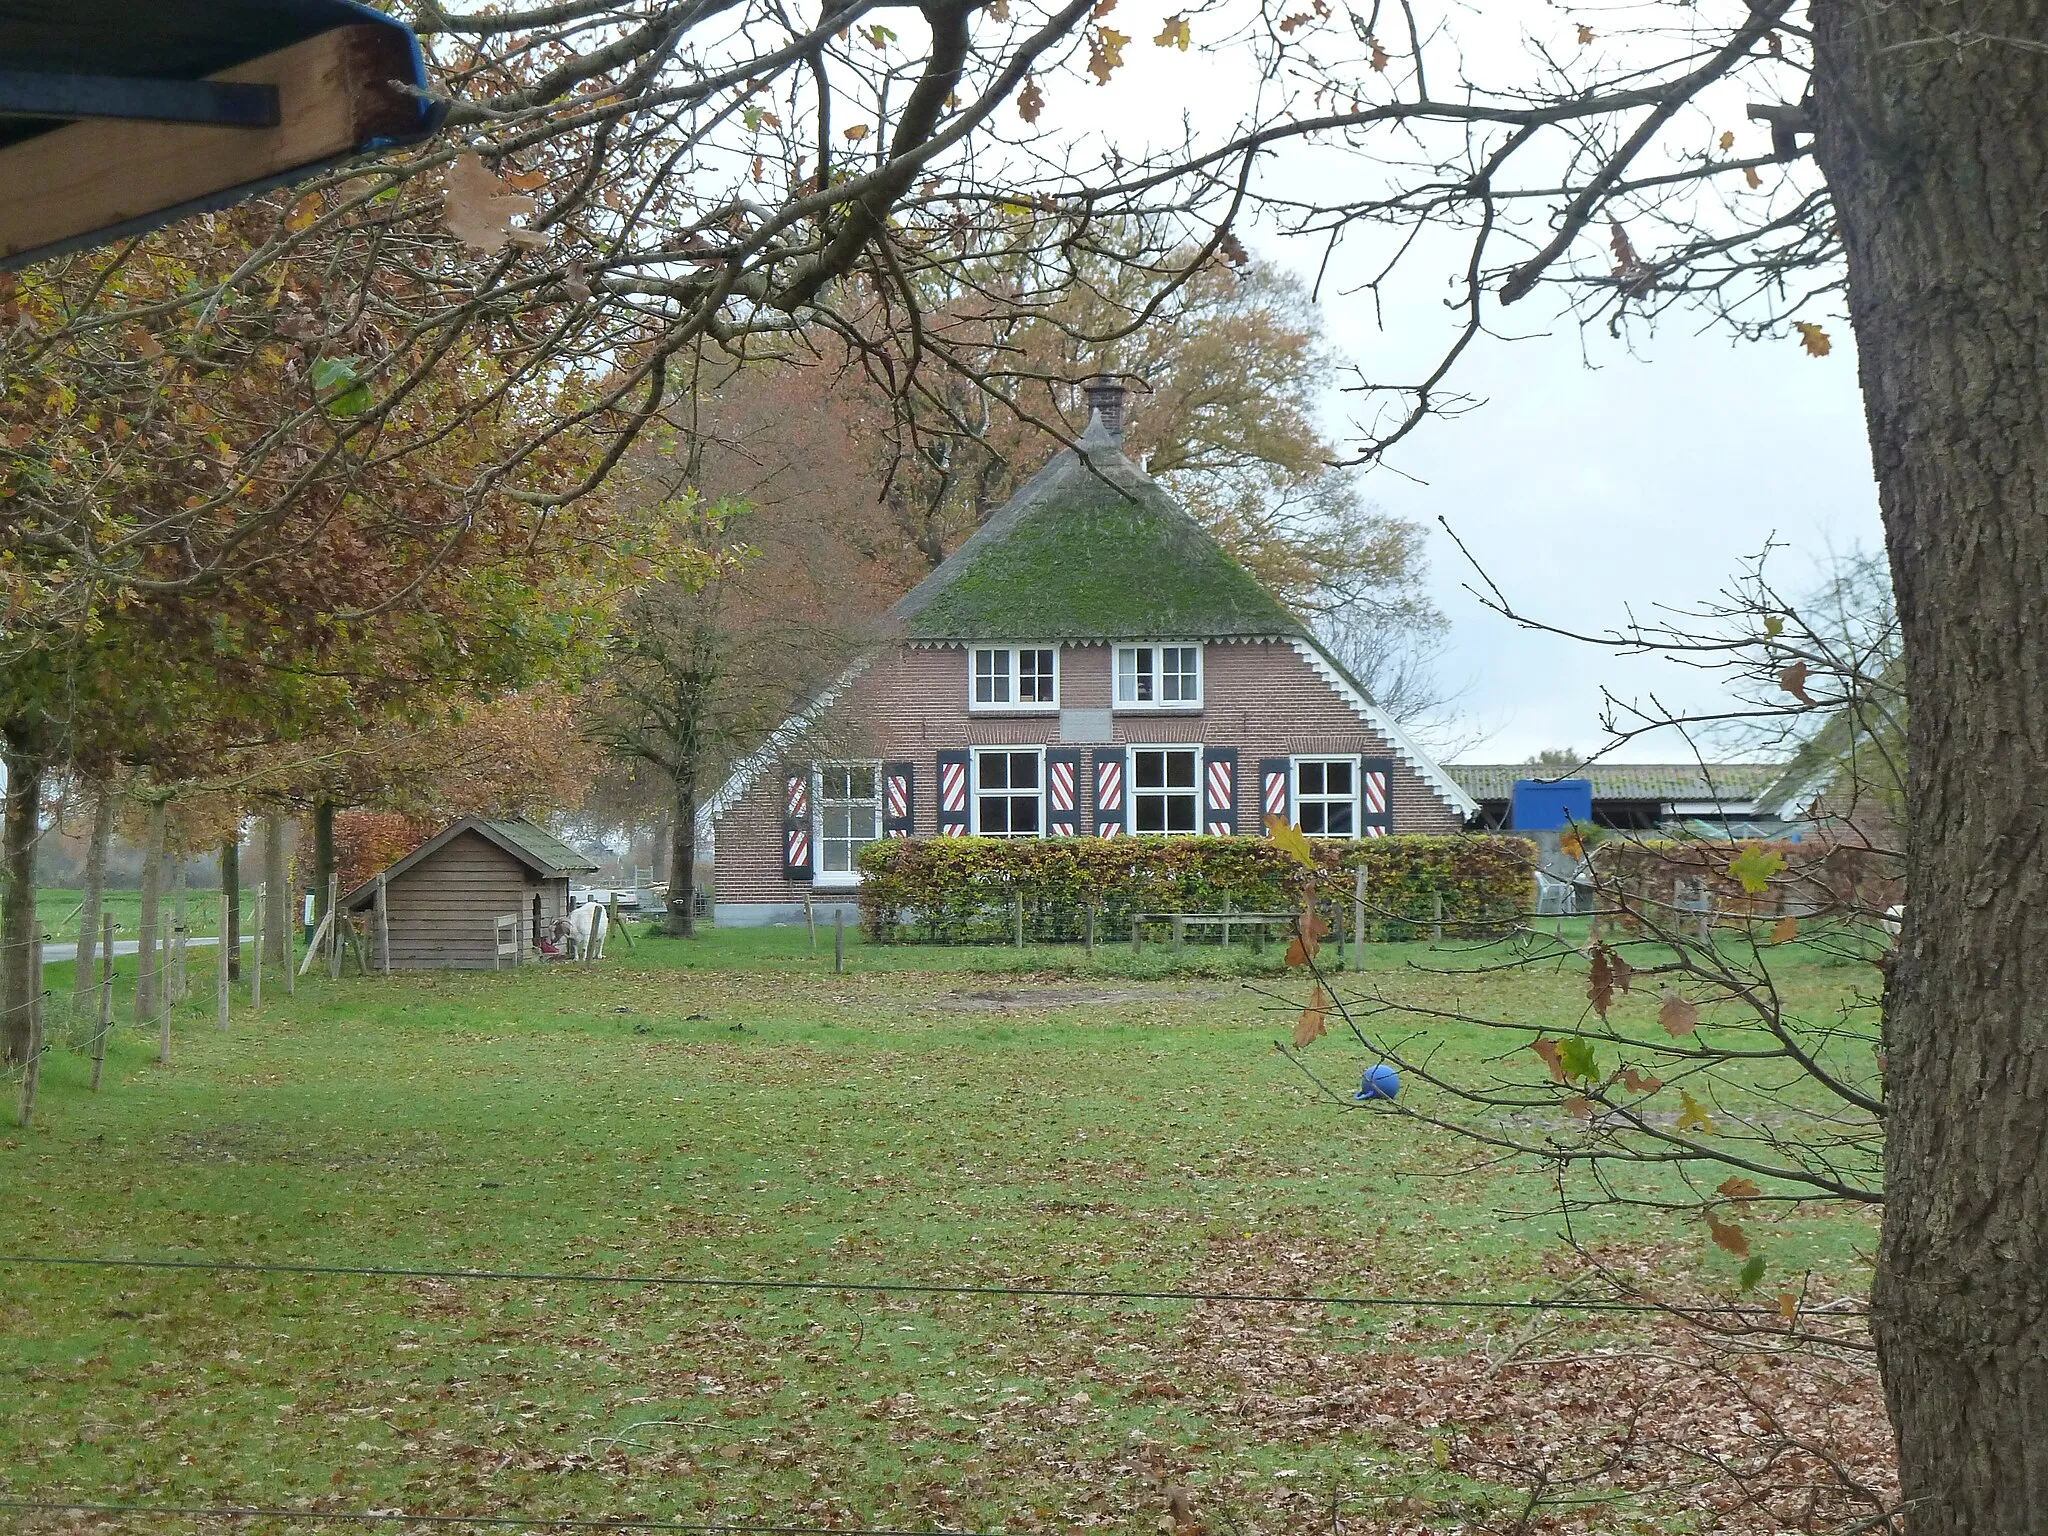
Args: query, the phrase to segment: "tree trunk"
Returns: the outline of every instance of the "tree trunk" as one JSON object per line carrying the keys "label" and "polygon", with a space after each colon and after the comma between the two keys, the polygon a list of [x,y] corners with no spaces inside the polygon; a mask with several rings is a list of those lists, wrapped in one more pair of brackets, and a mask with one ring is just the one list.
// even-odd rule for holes
{"label": "tree trunk", "polygon": [[651,880],[659,885],[665,882],[675,821],[673,812],[664,810],[657,819],[650,852]]}
{"label": "tree trunk", "polygon": [[266,966],[274,966],[279,974],[285,965],[285,924],[290,918],[290,874],[286,850],[285,824],[282,815],[272,813],[263,817],[265,902],[262,924],[263,957]]}
{"label": "tree trunk", "polygon": [[1910,704],[1906,921],[1888,998],[1886,1200],[1873,1295],[1874,1325],[1914,1536],[2000,1536],[2041,1530],[2048,1503],[2048,1123],[2048,621],[2048,227],[2042,197],[2048,182],[2048,8],[2039,0],[1935,0],[1911,6],[1816,0],[1816,146],[1845,244],[1859,369],[1903,633]]}
{"label": "tree trunk", "polygon": [[4,829],[0,829],[0,1025],[0,1058],[9,1063],[26,1063],[32,1051],[32,1010],[41,981],[32,957],[32,943],[37,930],[35,908],[35,860],[42,779],[46,764],[41,754],[10,739],[4,747],[5,770]]}
{"label": "tree trunk", "polygon": [[673,936],[693,939],[696,935],[695,900],[695,842],[696,802],[695,785],[678,775],[676,785],[676,804],[670,831],[666,908],[667,916],[666,931]]}
{"label": "tree trunk", "polygon": [[116,796],[108,784],[95,785],[93,813],[86,858],[73,993],[72,1021],[95,1018],[98,986],[95,969],[105,888],[105,867],[115,814]]}
{"label": "tree trunk", "polygon": [[167,813],[164,800],[152,799],[148,802],[141,875],[141,899],[138,926],[137,978],[133,1015],[139,1027],[158,1022],[159,999],[159,943],[163,868]]}
{"label": "tree trunk", "polygon": [[312,875],[312,886],[315,902],[313,922],[316,926],[325,914],[329,879],[337,871],[334,839],[336,806],[331,799],[322,798],[315,802],[313,814],[314,869]]}
{"label": "tree trunk", "polygon": [[239,828],[223,845],[219,859],[221,893],[226,898],[227,932],[220,937],[226,950],[229,981],[240,981],[241,969],[239,855]]}

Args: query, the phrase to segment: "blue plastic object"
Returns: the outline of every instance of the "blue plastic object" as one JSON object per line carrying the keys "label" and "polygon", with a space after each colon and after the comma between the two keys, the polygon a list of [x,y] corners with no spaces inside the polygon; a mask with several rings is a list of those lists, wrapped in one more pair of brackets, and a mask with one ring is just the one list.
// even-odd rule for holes
{"label": "blue plastic object", "polygon": [[1383,1062],[1370,1067],[1364,1072],[1360,1089],[1353,1097],[1355,1102],[1368,1102],[1376,1100],[1392,1100],[1397,1097],[1400,1087],[1399,1073],[1391,1066]]}
{"label": "blue plastic object", "polygon": [[1589,822],[1592,818],[1592,785],[1588,779],[1526,780],[1516,780],[1512,787],[1510,805],[1510,829],[1520,831],[1561,831],[1573,822]]}

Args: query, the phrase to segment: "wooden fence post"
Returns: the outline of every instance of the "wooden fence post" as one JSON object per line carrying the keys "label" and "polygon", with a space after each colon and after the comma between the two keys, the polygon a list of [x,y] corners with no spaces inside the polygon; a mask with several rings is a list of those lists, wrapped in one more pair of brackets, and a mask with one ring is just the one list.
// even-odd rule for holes
{"label": "wooden fence post", "polygon": [[22,1077],[17,1125],[25,1129],[32,1121],[40,1072],[40,1059],[45,1047],[42,999],[42,953],[43,937],[39,924],[30,941],[28,960],[32,983],[29,1001],[29,1050]]}
{"label": "wooden fence post", "polygon": [[817,934],[812,891],[806,889],[803,900],[810,950],[814,955],[817,951]]}
{"label": "wooden fence post", "polygon": [[112,1024],[113,954],[115,924],[111,914],[103,914],[103,936],[98,987],[97,1018],[92,1057],[91,1090],[97,1093],[102,1076],[106,1038]]}
{"label": "wooden fence post", "polygon": [[1084,905],[1084,942],[1086,954],[1092,955],[1095,949],[1098,900],[1092,896]]}
{"label": "wooden fence post", "polygon": [[1432,897],[1432,947],[1440,945],[1442,940],[1442,897],[1440,892],[1433,892]]}
{"label": "wooden fence post", "polygon": [[173,878],[173,904],[167,990],[169,1001],[174,1004],[183,1001],[188,991],[187,958],[187,932],[189,926],[187,908],[187,874],[184,857],[181,852]]}
{"label": "wooden fence post", "polygon": [[1024,947],[1024,905],[1021,890],[1013,890],[1013,947],[1020,950]]}
{"label": "wooden fence post", "polygon": [[1171,947],[1173,952],[1177,953],[1181,951],[1184,945],[1185,937],[1185,922],[1182,914],[1176,913],[1171,916]]}
{"label": "wooden fence post", "polygon": [[1367,878],[1365,868],[1362,862],[1356,867],[1354,875],[1352,942],[1351,970],[1356,971],[1363,968],[1363,936],[1366,924],[1366,886]]}
{"label": "wooden fence post", "polygon": [[845,968],[844,906],[835,906],[834,921],[834,963],[835,973],[843,973]]}
{"label": "wooden fence post", "polygon": [[266,940],[265,923],[267,912],[267,882],[258,884],[252,915],[254,935],[251,977],[251,1013],[260,1013],[262,1004],[263,952]]}
{"label": "wooden fence post", "polygon": [[219,898],[221,919],[216,968],[217,993],[216,1006],[218,1029],[224,1033],[230,1028],[230,947],[233,915],[231,897],[224,891]]}
{"label": "wooden fence post", "polygon": [[1143,914],[1134,908],[1131,917],[1131,948],[1133,957],[1137,957],[1141,950]]}
{"label": "wooden fence post", "polygon": [[633,938],[629,929],[622,921],[616,892],[613,892],[608,906],[608,927],[624,937],[630,951],[636,947],[636,942]]}
{"label": "wooden fence post", "polygon": [[330,980],[338,980],[341,974],[342,960],[342,916],[338,908],[338,873],[329,876],[328,903],[329,927],[328,932],[329,972]]}

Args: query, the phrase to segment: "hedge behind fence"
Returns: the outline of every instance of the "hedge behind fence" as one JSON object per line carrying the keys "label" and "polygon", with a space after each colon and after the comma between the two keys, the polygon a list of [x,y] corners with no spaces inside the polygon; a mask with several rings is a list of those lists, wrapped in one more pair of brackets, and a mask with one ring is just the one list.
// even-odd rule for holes
{"label": "hedge behind fence", "polygon": [[1319,865],[1314,876],[1264,837],[1151,837],[1024,839],[953,837],[879,840],[862,847],[860,900],[868,935],[877,940],[968,942],[1007,939],[1012,931],[1014,899],[1023,897],[1028,940],[1078,939],[1089,900],[1098,902],[1098,934],[1127,933],[1132,911],[1149,913],[1296,910],[1309,894],[1344,903],[1347,928],[1356,867],[1367,873],[1368,930],[1379,937],[1401,938],[1431,919],[1435,898],[1441,897],[1443,921],[1461,933],[1496,928],[1533,909],[1534,846],[1523,839],[1498,836],[1397,836],[1362,840],[1311,840]]}

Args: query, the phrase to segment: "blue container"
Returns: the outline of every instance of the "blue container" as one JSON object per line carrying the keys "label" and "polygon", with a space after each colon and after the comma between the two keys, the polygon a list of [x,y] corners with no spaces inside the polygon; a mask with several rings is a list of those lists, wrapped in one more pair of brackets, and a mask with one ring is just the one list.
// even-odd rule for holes
{"label": "blue container", "polygon": [[1392,1100],[1397,1096],[1400,1088],[1400,1079],[1397,1071],[1391,1066],[1383,1062],[1365,1070],[1359,1091],[1353,1096],[1355,1102],[1368,1102],[1381,1099]]}
{"label": "blue container", "polygon": [[1510,829],[1518,831],[1561,831],[1573,822],[1590,822],[1592,818],[1592,785],[1585,779],[1538,780],[1526,779],[1513,783],[1510,805]]}

